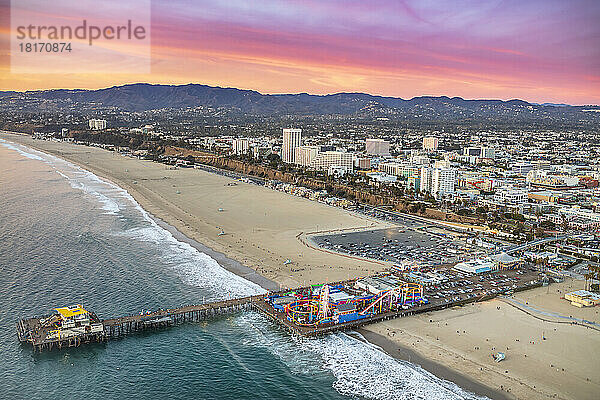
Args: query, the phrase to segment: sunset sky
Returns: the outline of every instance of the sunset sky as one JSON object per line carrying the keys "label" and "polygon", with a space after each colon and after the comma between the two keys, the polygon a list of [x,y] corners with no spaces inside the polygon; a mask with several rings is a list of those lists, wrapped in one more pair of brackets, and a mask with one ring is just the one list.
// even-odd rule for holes
{"label": "sunset sky", "polygon": [[10,25],[8,1],[2,0],[0,71],[0,90],[24,90],[54,88],[99,88],[126,83],[141,82],[172,84],[196,83],[252,89],[265,93],[312,93],[359,92],[407,98],[423,95],[444,95],[471,98],[523,99],[528,101],[579,104],[600,104],[600,1],[554,0],[439,1],[365,0],[229,0],[225,1],[177,0],[152,2],[151,49],[151,74],[10,74]]}

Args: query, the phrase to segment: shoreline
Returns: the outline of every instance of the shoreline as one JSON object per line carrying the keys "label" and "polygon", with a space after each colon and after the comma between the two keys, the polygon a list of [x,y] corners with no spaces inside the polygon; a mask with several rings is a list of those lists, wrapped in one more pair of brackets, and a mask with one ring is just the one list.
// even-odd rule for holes
{"label": "shoreline", "polygon": [[[143,161],[114,156],[105,150],[75,147],[52,142],[31,143],[27,135],[4,135],[5,139],[68,161],[126,190],[151,217],[178,240],[189,244],[213,258],[222,267],[265,288],[269,284],[294,287],[313,281],[324,281],[372,272],[374,263],[367,267],[368,260],[358,261],[312,249],[296,236],[305,232],[314,232],[315,221],[324,230],[341,230],[358,227],[360,221],[345,216],[336,210],[287,194],[242,184],[231,186],[219,175],[205,172],[198,174],[193,170],[168,170]],[[553,328],[510,307],[485,302],[473,307],[447,310],[427,317],[398,319],[371,325],[358,331],[366,341],[393,358],[417,365],[437,377],[453,382],[466,391],[494,399],[532,398],[591,399],[594,388],[600,387],[591,372],[600,366],[595,359],[586,358],[590,348],[598,348],[600,338],[566,324]],[[550,291],[539,289],[520,293],[523,302],[528,300],[533,306],[596,321],[598,312],[592,309],[574,309]],[[489,361],[490,352],[503,347],[510,348],[509,358],[500,366]],[[580,282],[567,282],[564,286],[570,290],[579,288]],[[385,330],[401,333],[391,338]],[[289,266],[282,262],[287,258],[294,260]],[[222,226],[227,235],[217,236]],[[537,340],[542,334],[547,338],[542,341]],[[564,345],[555,347],[557,339]],[[215,212],[221,206],[225,212]]]}
{"label": "shoreline", "polygon": [[[197,250],[206,254],[217,262],[224,269],[234,274],[258,285],[267,291],[280,290],[279,284],[261,275],[251,268],[202,243],[183,233],[173,225],[156,216],[140,203],[138,196],[129,189],[87,166],[84,166],[71,160],[62,158],[36,147],[30,146],[34,150],[39,151],[47,155],[60,158],[64,161],[69,162],[87,172],[91,173],[115,186],[127,192],[134,200],[150,217],[157,225],[172,234],[175,239],[188,244]],[[19,143],[16,144],[24,145]]]}
{"label": "shoreline", "polygon": [[378,333],[362,328],[355,330],[368,342],[378,347],[384,352],[395,359],[407,362],[417,366],[434,375],[438,378],[454,383],[462,389],[480,396],[484,396],[493,400],[509,400],[514,398],[509,395],[475,380],[457,371],[430,359],[424,357],[410,348],[401,344],[395,342]]}
{"label": "shoreline", "polygon": [[222,268],[236,275],[256,284],[269,291],[279,290],[279,285],[275,282],[259,274],[254,270],[233,259],[229,258],[224,254],[213,249],[187,236],[181,232],[175,227],[169,224],[145,210],[148,214],[159,226],[172,234],[174,238],[181,242],[187,243],[199,251],[206,254],[216,261]]}
{"label": "shoreline", "polygon": [[[462,389],[476,394],[485,396],[493,400],[506,400],[510,398],[497,391],[492,389],[440,364],[425,358],[410,349],[400,345],[376,333],[359,328],[355,331],[363,337],[365,341],[375,346],[394,359],[404,361],[420,367],[439,378],[453,382]],[[148,214],[157,225],[171,233],[176,240],[189,244],[197,250],[213,258],[222,268],[254,283],[266,290],[277,290],[281,288],[279,284],[259,274],[255,270],[192,238],[183,233],[174,226],[153,214],[142,205],[133,193],[126,188],[110,179],[70,160],[65,160],[74,164],[86,171],[90,172],[128,192],[132,197]],[[41,149],[33,147],[32,148],[45,154],[49,154]]]}
{"label": "shoreline", "polygon": [[[149,214],[171,226],[187,237],[247,267],[268,280],[276,283],[281,287],[296,287],[316,282],[347,279],[348,275],[361,276],[383,268],[383,264],[373,260],[351,259],[341,254],[324,252],[306,245],[296,235],[312,231],[322,223],[325,230],[374,229],[388,227],[385,223],[377,222],[367,217],[356,215],[299,197],[250,185],[242,185],[244,193],[238,195],[239,185],[226,189],[234,194],[226,194],[217,186],[225,186],[219,181],[232,179],[197,169],[173,171],[155,163],[119,156],[104,149],[42,140],[38,145],[28,134],[3,132],[5,139],[66,160],[126,190]],[[277,212],[267,208],[268,218],[263,220],[260,200],[254,205],[245,203],[225,204],[230,201],[234,203],[242,197],[257,196],[265,199],[268,204],[279,204],[281,195],[291,199],[287,207]],[[201,197],[191,199],[193,206],[180,200],[190,198],[183,194],[174,196],[164,191],[169,187],[185,187],[186,191],[198,183],[209,186],[218,193],[208,198],[205,191],[192,190]],[[224,208],[228,211],[230,206],[237,211],[232,218],[226,213],[215,214],[213,210]],[[288,212],[294,213],[295,219],[288,222],[281,218]],[[97,163],[91,155],[96,153],[101,153]],[[218,233],[223,230],[227,231],[227,236],[219,237]],[[315,206],[317,213],[308,218],[306,212],[313,213]],[[286,259],[292,259],[292,264],[285,264]],[[253,209],[249,212],[244,209],[247,205]],[[372,226],[364,226],[367,219]],[[242,268],[242,274],[250,271]],[[124,171],[114,167],[118,164]],[[137,178],[132,175],[134,168]]]}
{"label": "shoreline", "polygon": [[[404,361],[420,367],[439,378],[453,382],[462,389],[480,395],[485,396],[493,400],[506,400],[510,398],[501,393],[431,360],[422,357],[411,349],[400,345],[376,333],[359,328],[355,330],[369,343],[375,346],[394,359]],[[102,178],[126,191],[148,214],[157,225],[171,233],[176,240],[189,244],[197,250],[213,258],[222,268],[258,285],[267,290],[280,290],[279,284],[261,275],[251,268],[235,260],[184,234],[174,226],[153,214],[142,205],[133,193],[110,179],[77,163],[73,163],[77,166]],[[38,148],[33,149],[49,154]],[[64,160],[70,162],[71,160]]]}

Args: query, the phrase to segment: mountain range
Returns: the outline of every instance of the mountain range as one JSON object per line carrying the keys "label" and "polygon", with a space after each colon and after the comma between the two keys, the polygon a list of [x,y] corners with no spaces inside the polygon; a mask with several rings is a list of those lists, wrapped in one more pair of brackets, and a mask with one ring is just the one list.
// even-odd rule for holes
{"label": "mountain range", "polygon": [[424,96],[407,99],[379,96],[362,93],[341,93],[325,95],[297,94],[262,94],[257,91],[217,87],[198,84],[176,85],[157,85],[141,83],[109,87],[97,90],[65,89],[19,92],[0,92],[0,108],[9,104],[36,104],[48,110],[72,109],[74,105],[102,108],[114,108],[126,111],[144,111],[162,109],[178,109],[198,107],[222,108],[247,114],[262,115],[290,115],[369,114],[381,117],[392,117],[435,119],[456,119],[553,118],[596,113],[584,113],[583,109],[600,108],[596,106],[572,106],[561,104],[536,104],[517,99],[505,101],[499,100],[468,100],[458,97],[439,96],[441,97]]}

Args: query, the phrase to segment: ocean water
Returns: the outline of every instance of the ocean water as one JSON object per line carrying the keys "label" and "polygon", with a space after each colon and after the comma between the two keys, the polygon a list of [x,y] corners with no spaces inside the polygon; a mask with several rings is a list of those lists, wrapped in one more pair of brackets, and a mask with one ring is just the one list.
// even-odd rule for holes
{"label": "ocean water", "polygon": [[49,313],[53,307],[81,303],[104,318],[130,314],[146,310],[258,293],[262,288],[221,268],[212,258],[181,242],[157,225],[126,191],[61,159],[0,139],[0,360],[0,399],[110,399],[114,398],[209,399],[474,399],[478,397],[409,363],[396,360],[352,334],[338,334],[319,339],[294,338],[256,313],[242,313],[196,324],[189,324],[157,332],[141,334],[106,343],[39,354],[17,342],[14,326],[19,318]]}

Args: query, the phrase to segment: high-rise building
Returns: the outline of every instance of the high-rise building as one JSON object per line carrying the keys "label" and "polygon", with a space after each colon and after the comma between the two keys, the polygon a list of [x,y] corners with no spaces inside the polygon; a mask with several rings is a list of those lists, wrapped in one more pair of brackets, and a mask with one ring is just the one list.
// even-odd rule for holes
{"label": "high-rise building", "polygon": [[455,193],[456,170],[447,168],[437,168],[433,170],[432,183],[432,193],[436,199],[438,199],[446,195]]}
{"label": "high-rise building", "polygon": [[494,159],[495,157],[495,149],[488,147],[482,146],[480,147],[467,147],[463,149],[463,155],[468,156],[474,156],[482,158]]}
{"label": "high-rise building", "polygon": [[387,174],[398,176],[400,175],[400,169],[402,165],[400,163],[396,162],[380,162],[378,165],[378,169],[383,172]]}
{"label": "high-rise building", "polygon": [[435,151],[438,149],[439,141],[437,137],[424,137],[423,140],[423,144],[422,146],[424,150],[431,151]]}
{"label": "high-rise building", "polygon": [[321,151],[320,146],[299,146],[295,148],[295,154],[294,159],[296,164],[306,167],[309,167],[313,161]]}
{"label": "high-rise building", "polygon": [[246,154],[249,152],[250,148],[250,140],[247,138],[237,138],[233,140],[232,145],[232,152],[237,155]]}
{"label": "high-rise building", "polygon": [[422,167],[421,169],[420,180],[420,185],[419,189],[420,191],[425,193],[427,192],[431,192],[432,182],[432,175],[433,169],[429,167]]}
{"label": "high-rise building", "polygon": [[456,170],[447,168],[437,168],[423,167],[421,169],[420,184],[420,192],[428,192],[438,199],[445,195],[454,193],[455,189],[456,175]]}
{"label": "high-rise building", "polygon": [[463,155],[468,156],[480,156],[481,152],[481,148],[477,147],[467,147],[463,149]]}
{"label": "high-rise building", "polygon": [[380,139],[370,138],[372,139],[366,139],[365,143],[366,149],[366,153],[370,155],[375,155],[386,156],[390,155],[390,142]]}
{"label": "high-rise building", "polygon": [[495,150],[494,148],[486,147],[482,147],[481,150],[481,157],[483,158],[494,159],[495,157]]}
{"label": "high-rise building", "polygon": [[295,163],[295,149],[301,145],[301,129],[291,129],[283,129],[283,142],[281,156],[282,161],[286,163]]}
{"label": "high-rise building", "polygon": [[371,167],[371,159],[366,157],[354,157],[354,167],[359,170],[369,170]]}
{"label": "high-rise building", "polygon": [[98,119],[91,119],[88,121],[89,127],[90,129],[95,130],[101,130],[106,129],[107,125],[107,121],[106,120]]}

